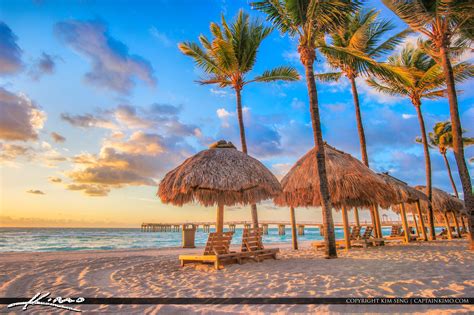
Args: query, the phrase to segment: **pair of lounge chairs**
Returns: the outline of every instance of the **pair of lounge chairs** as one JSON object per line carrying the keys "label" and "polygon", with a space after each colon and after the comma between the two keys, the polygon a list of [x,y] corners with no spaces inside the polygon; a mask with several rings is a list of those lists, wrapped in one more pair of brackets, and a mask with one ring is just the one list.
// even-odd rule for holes
{"label": "pair of lounge chairs", "polygon": [[[351,246],[361,246],[366,247],[369,245],[379,245],[385,240],[382,238],[380,239],[372,237],[373,227],[371,226],[366,226],[363,235],[361,232],[362,226],[354,226],[351,231],[350,234]],[[311,246],[317,250],[325,247],[325,243],[321,241],[311,243]],[[339,248],[345,248],[345,240],[337,240],[335,245]]]}
{"label": "pair of lounge chairs", "polygon": [[[405,236],[404,237],[404,232],[401,225],[392,225],[391,232],[390,236],[387,237],[388,240],[400,241],[404,240]],[[412,234],[411,232],[413,231],[410,231],[409,237],[410,241],[415,241],[418,239],[418,235]]]}
{"label": "pair of lounge chairs", "polygon": [[213,263],[216,270],[220,269],[224,262],[233,262],[242,263],[243,259],[248,258],[253,259],[259,262],[266,258],[271,258],[276,259],[276,255],[279,251],[279,248],[265,249],[262,242],[263,229],[259,228],[257,229],[244,229],[242,239],[241,252],[230,251],[230,246],[234,232],[210,233],[206,245],[203,255],[180,255],[179,258],[182,267],[183,266],[188,263],[198,262],[205,263]]}
{"label": "pair of lounge chairs", "polygon": [[369,246],[376,246],[381,245],[383,244],[385,240],[382,236],[382,238],[377,238],[372,236],[373,230],[373,226],[366,226],[364,232],[360,237],[356,239],[351,241],[352,246],[357,247],[357,246],[361,246],[365,248]]}

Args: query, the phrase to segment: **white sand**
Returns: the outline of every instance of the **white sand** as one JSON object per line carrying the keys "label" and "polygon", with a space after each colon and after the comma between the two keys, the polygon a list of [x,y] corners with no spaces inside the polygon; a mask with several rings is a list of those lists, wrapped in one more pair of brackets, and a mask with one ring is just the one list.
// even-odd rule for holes
{"label": "white sand", "polygon": [[[408,245],[392,244],[382,247],[363,249],[353,249],[348,253],[340,250],[338,259],[328,260],[322,258],[322,252],[316,253],[305,243],[302,250],[293,251],[286,245],[279,246],[282,250],[278,260],[269,260],[259,263],[250,261],[241,265],[230,265],[217,272],[211,266],[191,265],[181,268],[177,259],[180,253],[199,253],[203,249],[170,249],[29,253],[1,253],[0,258],[0,297],[31,297],[39,292],[51,292],[52,296],[73,297],[81,296],[90,297],[474,297],[474,253],[467,251],[466,240],[425,242],[419,242]],[[81,310],[133,313],[187,313],[191,311],[206,313],[295,312],[303,313],[320,311],[343,312],[362,312],[473,313],[473,305],[359,305],[264,305],[260,306],[244,305],[141,306],[136,305],[112,306],[80,305]],[[51,311],[37,306],[30,309],[38,312]],[[6,306],[0,306],[0,312],[6,311]]]}

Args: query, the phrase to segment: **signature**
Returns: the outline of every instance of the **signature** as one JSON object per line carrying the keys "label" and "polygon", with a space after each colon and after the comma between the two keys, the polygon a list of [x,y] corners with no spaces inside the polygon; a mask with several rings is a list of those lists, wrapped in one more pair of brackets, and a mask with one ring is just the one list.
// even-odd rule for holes
{"label": "signature", "polygon": [[66,303],[70,304],[74,303],[79,304],[84,302],[86,298],[80,297],[75,299],[58,297],[54,298],[50,297],[50,292],[48,292],[43,294],[42,293],[38,293],[32,298],[29,301],[13,303],[8,305],[7,308],[11,308],[19,306],[23,306],[22,310],[27,310],[28,306],[33,305],[37,305],[46,306],[78,312],[83,312],[79,309],[68,306],[62,304]]}

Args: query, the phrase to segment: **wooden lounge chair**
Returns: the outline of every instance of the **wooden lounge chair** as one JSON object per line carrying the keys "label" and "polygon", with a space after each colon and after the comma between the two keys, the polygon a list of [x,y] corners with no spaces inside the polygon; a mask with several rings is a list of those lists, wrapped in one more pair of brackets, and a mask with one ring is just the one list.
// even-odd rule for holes
{"label": "wooden lounge chair", "polygon": [[229,261],[237,261],[240,265],[244,254],[235,252],[230,252],[229,247],[233,236],[233,232],[229,232],[217,233],[213,233],[209,233],[209,235],[203,255],[180,255],[179,258],[182,267],[186,264],[191,262],[214,263],[215,269],[219,269],[222,262]]}
{"label": "wooden lounge chair", "polygon": [[[360,232],[361,228],[361,226],[354,226],[351,231],[350,237],[351,241],[357,240],[361,238]],[[316,241],[311,243],[312,248],[316,249],[317,250],[325,248],[325,244],[324,241]],[[336,247],[340,249],[346,248],[345,247],[345,240],[336,240]]]}
{"label": "wooden lounge chair", "polygon": [[366,227],[363,234],[360,239],[352,241],[352,245],[355,246],[361,246],[365,248],[369,246],[370,245],[377,246],[375,245],[380,245],[384,242],[384,238],[376,238],[372,237],[373,227],[371,226],[366,226]]}
{"label": "wooden lounge chair", "polygon": [[278,248],[265,249],[262,242],[263,228],[245,228],[243,231],[242,240],[242,244],[241,249],[242,253],[248,255],[245,257],[250,257],[254,259],[259,262],[266,258],[271,258],[276,259],[276,256],[279,251]]}
{"label": "wooden lounge chair", "polygon": [[[315,249],[315,250],[324,249],[325,247],[325,242],[323,241],[316,241],[311,243],[311,247]],[[345,248],[345,240],[336,240],[336,246],[338,249],[342,249]]]}
{"label": "wooden lounge chair", "polygon": [[350,239],[352,240],[356,240],[361,238],[360,232],[361,230],[361,226],[354,226],[351,231]]}

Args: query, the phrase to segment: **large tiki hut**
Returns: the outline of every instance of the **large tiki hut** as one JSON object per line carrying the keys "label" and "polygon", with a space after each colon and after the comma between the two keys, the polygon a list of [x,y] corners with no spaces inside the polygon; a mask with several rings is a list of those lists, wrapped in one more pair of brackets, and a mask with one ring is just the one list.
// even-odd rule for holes
{"label": "large tiki hut", "polygon": [[[462,217],[465,213],[464,203],[462,200],[455,197],[440,189],[433,187],[432,190],[432,199],[431,203],[435,216],[436,221],[441,224],[443,221],[446,226],[446,232],[449,239],[453,238],[452,237],[451,226],[450,221],[454,222],[458,236],[460,236],[461,232],[459,224],[458,217],[462,220]],[[421,208],[422,212],[427,213],[428,209],[427,205],[427,201],[421,201]],[[420,191],[425,191],[426,187],[424,186],[415,186],[416,189]],[[451,215],[452,220],[450,218]]]}
{"label": "large tiki hut", "polygon": [[[347,211],[351,208],[366,208],[370,209],[376,236],[381,238],[380,218],[377,205],[387,207],[394,203],[396,195],[392,188],[388,185],[375,173],[357,159],[325,143],[325,159],[329,193],[333,207],[342,211],[346,248],[350,248],[349,227]],[[317,172],[315,148],[303,155],[281,181],[283,192],[274,199],[275,204],[282,206],[289,206],[293,216],[294,207],[316,207],[321,205],[321,197],[319,191],[319,177]],[[356,222],[358,222],[358,216],[355,212]]]}
{"label": "large tiki hut", "polygon": [[180,206],[190,202],[197,202],[205,206],[212,206],[217,205],[217,211],[216,232],[223,232],[223,211],[225,206],[254,204],[266,199],[272,198],[281,192],[281,186],[277,179],[262,163],[246,154],[238,151],[232,143],[221,140],[204,150],[189,158],[180,165],[166,174],[159,186],[158,195],[162,202]]}
{"label": "large tiki hut", "polygon": [[[379,173],[378,175],[389,185],[390,185],[395,192],[397,197],[392,207],[393,210],[401,215],[404,233],[404,242],[410,242],[410,234],[405,204],[414,204],[414,209],[412,206],[411,209],[412,213],[417,235],[420,236],[420,229],[424,240],[427,241],[427,234],[425,228],[423,217],[420,205],[420,201],[429,202],[428,197],[421,191],[409,186],[408,184],[386,173]],[[418,220],[421,225],[421,230],[418,226],[416,217],[417,213],[419,218]]]}

